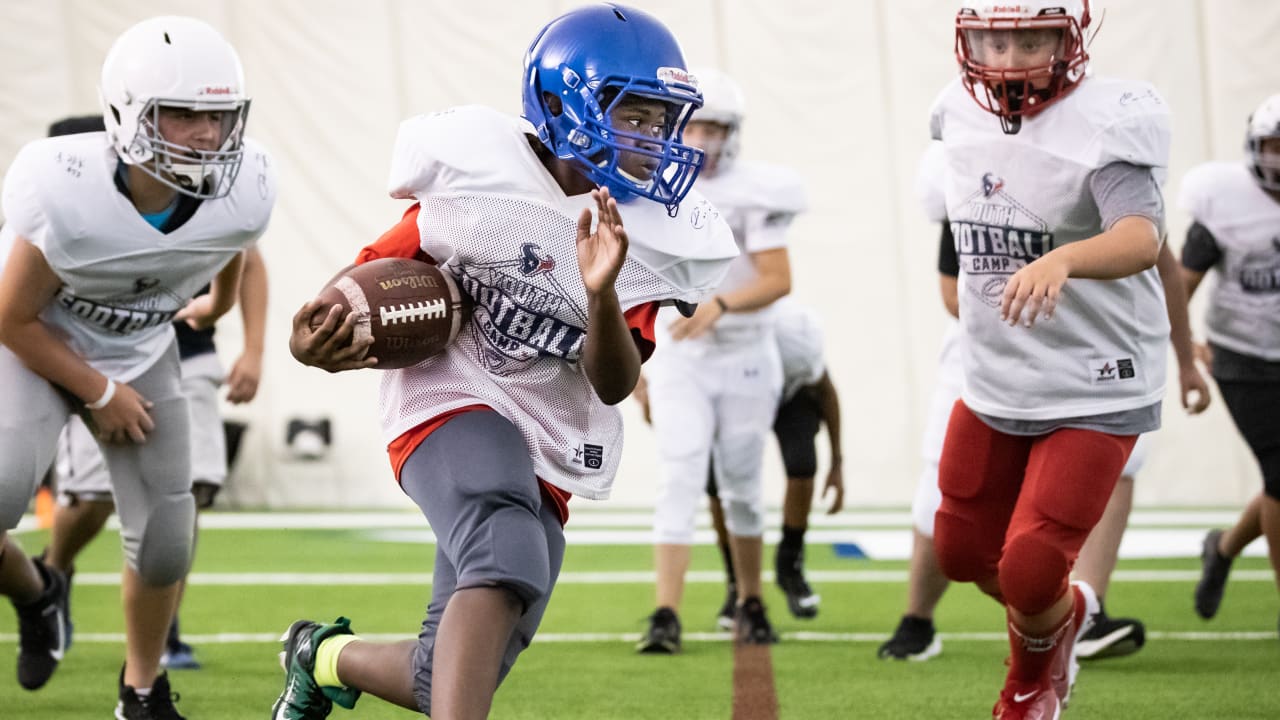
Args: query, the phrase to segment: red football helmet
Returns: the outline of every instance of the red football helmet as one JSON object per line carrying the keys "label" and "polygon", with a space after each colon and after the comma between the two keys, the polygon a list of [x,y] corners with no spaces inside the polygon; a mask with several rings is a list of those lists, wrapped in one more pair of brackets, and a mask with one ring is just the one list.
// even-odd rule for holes
{"label": "red football helmet", "polygon": [[983,109],[999,116],[1006,132],[1017,132],[1022,118],[1032,116],[1068,94],[1085,76],[1089,61],[1085,33],[1091,22],[1088,0],[1037,0],[1017,2],[982,2],[970,0],[963,3],[957,15],[955,49],[965,87]]}

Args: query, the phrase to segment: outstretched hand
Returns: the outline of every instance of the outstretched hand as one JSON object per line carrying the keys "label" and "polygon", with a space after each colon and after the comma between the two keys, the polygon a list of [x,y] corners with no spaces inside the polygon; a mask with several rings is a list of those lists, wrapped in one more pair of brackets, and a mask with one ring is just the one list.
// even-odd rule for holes
{"label": "outstretched hand", "polygon": [[593,215],[589,208],[583,210],[579,218],[577,228],[577,258],[584,285],[590,296],[613,290],[615,281],[625,259],[628,248],[628,238],[619,213],[616,200],[610,196],[608,189],[603,187],[591,192],[597,207],[595,233],[591,232]]}

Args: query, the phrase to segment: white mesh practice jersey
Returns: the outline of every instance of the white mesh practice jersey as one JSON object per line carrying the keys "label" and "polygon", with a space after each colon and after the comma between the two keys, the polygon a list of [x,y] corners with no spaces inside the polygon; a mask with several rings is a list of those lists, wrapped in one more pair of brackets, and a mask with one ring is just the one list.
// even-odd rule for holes
{"label": "white mesh practice jersey", "polygon": [[939,224],[947,219],[947,214],[944,176],[946,168],[945,148],[942,142],[934,140],[929,145],[920,160],[916,180],[915,190],[926,219]]}
{"label": "white mesh practice jersey", "polygon": [[1191,170],[1183,180],[1179,204],[1212,233],[1222,257],[1212,270],[1215,280],[1208,312],[1207,335],[1212,342],[1239,353],[1272,361],[1280,361],[1280,203],[1262,190],[1247,167],[1240,163],[1205,163]]}
{"label": "white mesh practice jersey", "polygon": [[[794,171],[776,166],[739,161],[733,163],[728,169],[713,176],[699,176],[696,187],[720,212],[729,225],[741,254],[732,264],[717,293],[730,292],[752,281],[757,273],[749,254],[787,246],[787,232],[795,216],[804,210],[807,202],[802,181]],[[711,343],[725,343],[738,339],[745,344],[760,340],[760,329],[770,323],[771,307],[765,307],[755,311],[727,313],[718,320],[713,331],[701,337],[680,342],[682,350],[696,352]],[[673,311],[666,311],[658,323],[664,329],[679,316]]]}
{"label": "white mesh practice jersey", "polygon": [[775,337],[782,362],[783,376],[782,401],[789,400],[803,387],[816,383],[826,370],[824,355],[824,335],[819,318],[813,310],[788,296],[780,299],[772,305],[774,311],[772,317]]}
{"label": "white mesh practice jersey", "polygon": [[[486,404],[515,424],[524,436],[539,478],[582,497],[607,498],[623,448],[620,411],[599,401],[580,363],[587,326],[587,299],[576,258],[576,222],[583,208],[595,208],[590,194],[566,197],[529,145],[524,122],[482,106],[467,106],[404,121],[396,141],[389,184],[393,198],[415,198],[422,204],[418,219],[422,248],[452,274],[475,303],[471,317],[446,352],[412,368],[386,372],[382,384],[383,426],[388,442],[421,423],[456,408]],[[673,218],[660,203],[637,199],[618,205],[629,237],[629,253],[614,285],[623,310],[670,299],[697,303],[718,286],[737,251],[727,223],[696,190],[686,197]]]}
{"label": "white mesh practice jersey", "polygon": [[1068,279],[1052,320],[1038,320],[1033,328],[1011,327],[998,318],[1003,290],[1011,274],[1052,249],[1097,235],[1104,230],[1089,184],[1093,171],[1118,161],[1151,169],[1158,182],[1164,177],[1169,147],[1168,109],[1161,97],[1149,84],[1089,77],[1068,96],[1023,123],[1018,134],[1003,134],[998,118],[980,108],[956,80],[936,100],[931,119],[933,135],[945,145],[946,207],[960,262],[959,294],[961,322],[965,336],[965,402],[975,411],[1003,419],[1050,420],[1117,412],[1151,406],[1163,397],[1168,324],[1160,281],[1155,268],[1118,280]]}
{"label": "white mesh practice jersey", "polygon": [[15,237],[24,238],[38,248],[63,285],[40,318],[74,350],[103,375],[126,382],[145,372],[173,340],[172,317],[239,252],[254,244],[266,228],[276,193],[274,173],[267,153],[254,142],[245,140],[244,160],[229,196],[203,201],[192,217],[168,235],[153,228],[114,184],[118,157],[103,132],[42,139],[25,145],[8,169],[3,188],[6,245]]}

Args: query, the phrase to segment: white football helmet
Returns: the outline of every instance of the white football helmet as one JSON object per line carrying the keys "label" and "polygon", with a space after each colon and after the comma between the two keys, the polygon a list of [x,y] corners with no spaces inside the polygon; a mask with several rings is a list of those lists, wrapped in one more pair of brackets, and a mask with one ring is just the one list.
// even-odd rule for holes
{"label": "white football helmet", "polygon": [[[140,167],[151,176],[182,193],[196,198],[213,199],[229,194],[241,163],[243,134],[250,102],[244,91],[243,70],[236,51],[213,27],[193,18],[166,16],[142,21],[124,32],[113,44],[103,64],[100,91],[107,134],[122,162]],[[158,133],[160,108],[183,108],[197,112],[216,111],[222,113],[222,137],[217,150],[196,150],[169,142]]]}
{"label": "white football helmet", "polygon": [[[1087,75],[1089,63],[1085,33],[1092,20],[1089,0],[1024,0],[1017,3],[965,0],[957,14],[955,48],[964,86],[982,108],[1000,117],[1005,132],[1017,132],[1021,118],[1031,116],[1064,97]],[[1032,67],[1009,68],[995,53],[1000,48],[1014,46],[1014,37],[1028,45],[1054,43],[1047,63]]]}
{"label": "white football helmet", "polygon": [[1250,157],[1250,167],[1259,185],[1269,191],[1280,192],[1280,151],[1264,152],[1263,141],[1270,139],[1280,139],[1280,95],[1273,95],[1264,101],[1249,117],[1246,144]]}
{"label": "white football helmet", "polygon": [[719,154],[716,164],[719,172],[726,170],[731,166],[740,148],[740,130],[745,114],[745,97],[739,85],[725,73],[713,68],[692,69],[703,97],[703,106],[694,112],[691,122],[711,122],[726,126],[728,130],[725,140],[719,150]]}

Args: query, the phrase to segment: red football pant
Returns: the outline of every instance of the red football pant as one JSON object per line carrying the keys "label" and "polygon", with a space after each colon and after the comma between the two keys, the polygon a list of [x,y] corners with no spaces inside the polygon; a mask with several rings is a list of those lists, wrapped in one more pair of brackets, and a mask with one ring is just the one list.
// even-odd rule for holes
{"label": "red football pant", "polygon": [[997,592],[1004,604],[1025,615],[1037,615],[1047,610],[1067,591],[1069,573],[1091,529],[1099,520],[1137,438],[1069,428],[1038,436],[1017,436],[998,432],[985,424],[959,400],[950,417],[939,468],[939,485],[943,498],[935,519],[935,548],[942,571],[953,581],[976,582],[987,592]]}

